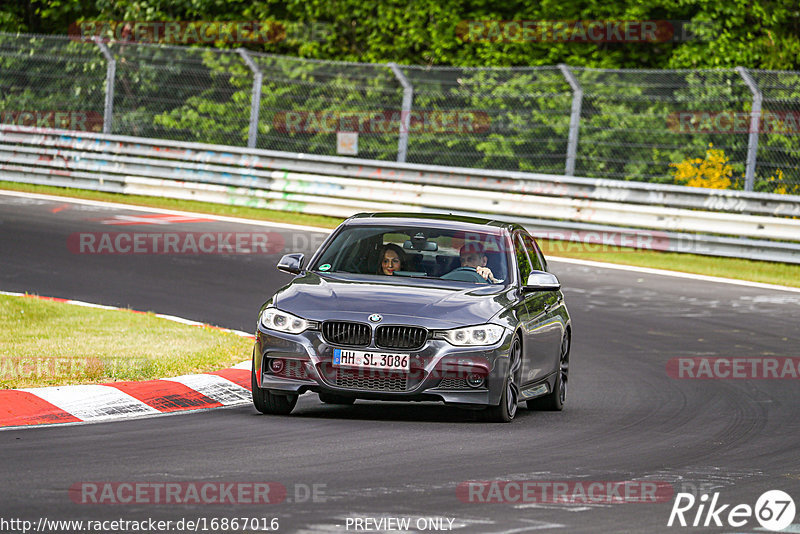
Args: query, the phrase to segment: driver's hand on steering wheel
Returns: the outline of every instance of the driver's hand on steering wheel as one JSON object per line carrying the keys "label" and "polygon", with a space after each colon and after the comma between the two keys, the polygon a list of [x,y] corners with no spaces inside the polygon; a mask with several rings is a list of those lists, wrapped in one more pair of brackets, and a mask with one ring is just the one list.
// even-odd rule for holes
{"label": "driver's hand on steering wheel", "polygon": [[485,279],[493,283],[498,283],[498,280],[494,276],[491,270],[487,267],[476,267],[477,273]]}

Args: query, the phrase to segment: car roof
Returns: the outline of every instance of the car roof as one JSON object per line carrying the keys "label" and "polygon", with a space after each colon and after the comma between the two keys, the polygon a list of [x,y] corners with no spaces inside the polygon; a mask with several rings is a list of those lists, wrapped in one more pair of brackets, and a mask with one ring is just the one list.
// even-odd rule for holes
{"label": "car roof", "polygon": [[377,225],[381,224],[404,225],[414,225],[452,229],[476,229],[483,226],[482,230],[494,233],[501,229],[506,229],[510,231],[519,226],[515,223],[444,213],[381,212],[374,213],[359,213],[346,220],[344,224],[351,225]]}

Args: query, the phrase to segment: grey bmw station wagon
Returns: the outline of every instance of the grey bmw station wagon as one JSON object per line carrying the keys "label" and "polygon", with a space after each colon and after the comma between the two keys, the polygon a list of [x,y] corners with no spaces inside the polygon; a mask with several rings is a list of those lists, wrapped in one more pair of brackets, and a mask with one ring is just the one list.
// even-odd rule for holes
{"label": "grey bmw station wagon", "polygon": [[268,300],[260,309],[252,370],[252,392],[255,408],[265,414],[290,414],[300,394],[314,391],[324,403],[351,404],[357,399],[392,401],[437,401],[464,408],[482,410],[487,420],[501,422],[513,421],[519,403],[525,401],[529,409],[562,410],[568,383],[571,323],[557,277],[550,272],[535,239],[519,224],[439,214],[377,213],[351,216],[330,234],[305,267],[303,254],[286,254],[280,261],[277,269],[297,276]]}

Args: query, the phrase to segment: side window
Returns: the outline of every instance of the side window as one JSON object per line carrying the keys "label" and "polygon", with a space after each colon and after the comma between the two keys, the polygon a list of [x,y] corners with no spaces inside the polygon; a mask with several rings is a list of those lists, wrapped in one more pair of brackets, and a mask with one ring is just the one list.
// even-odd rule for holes
{"label": "side window", "polygon": [[525,285],[532,270],[528,256],[519,234],[516,234],[514,238],[515,254],[521,277],[520,284]]}
{"label": "side window", "polygon": [[522,239],[532,264],[534,270],[544,271],[546,268],[541,254],[536,244],[530,236],[528,235],[521,234]]}

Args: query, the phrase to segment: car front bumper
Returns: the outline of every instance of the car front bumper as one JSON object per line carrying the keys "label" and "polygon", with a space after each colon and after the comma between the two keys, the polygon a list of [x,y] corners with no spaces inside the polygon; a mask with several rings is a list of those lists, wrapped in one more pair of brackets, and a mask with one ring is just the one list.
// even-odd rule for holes
{"label": "car front bumper", "polygon": [[[320,331],[309,330],[299,334],[290,334],[264,329],[259,325],[254,352],[253,366],[258,386],[275,394],[301,394],[309,391],[363,399],[399,401],[440,401],[450,404],[478,407],[499,404],[509,363],[508,355],[513,333],[507,330],[498,344],[481,347],[458,347],[439,339],[428,339],[423,347],[413,351],[398,349],[389,350],[372,347],[359,347],[354,350],[379,351],[387,353],[410,354],[410,373],[333,368],[332,361],[334,348],[353,349],[326,343]],[[470,388],[463,379],[473,372],[485,376],[483,387]],[[273,373],[267,364],[270,359],[283,359],[287,369],[278,374]]]}

